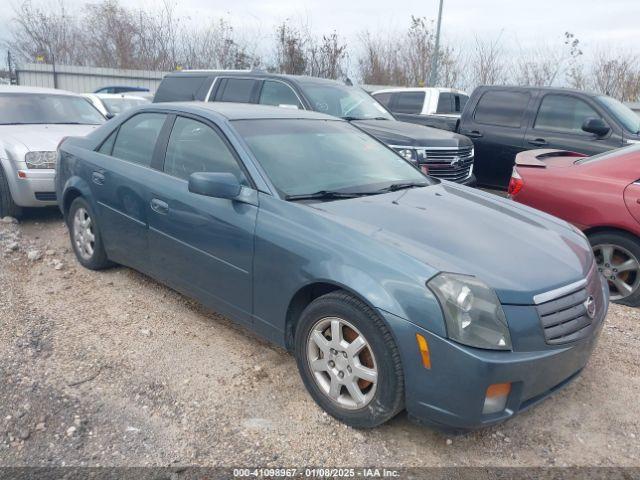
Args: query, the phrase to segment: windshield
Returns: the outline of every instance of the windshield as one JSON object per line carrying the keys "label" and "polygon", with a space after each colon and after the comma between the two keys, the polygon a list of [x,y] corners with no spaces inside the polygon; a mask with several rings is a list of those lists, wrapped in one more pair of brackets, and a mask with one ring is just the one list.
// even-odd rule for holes
{"label": "windshield", "polygon": [[93,125],[102,124],[106,119],[84,98],[67,95],[53,94],[7,93],[2,93],[0,97],[0,125],[21,124],[89,124]]}
{"label": "windshield", "polygon": [[636,134],[640,133],[640,117],[624,104],[613,98],[606,96],[599,96],[595,99],[604,106],[609,112],[612,115],[620,122],[627,131]]}
{"label": "windshield", "polygon": [[335,191],[347,193],[372,192],[400,182],[410,182],[432,184],[433,180],[429,179],[394,152],[358,129],[345,122],[321,120],[242,120],[232,122],[282,196],[310,194],[323,191]]}
{"label": "windshield", "polygon": [[118,98],[101,98],[101,100],[105,106],[108,112],[114,114],[112,115],[117,115],[128,109],[144,104],[149,103],[149,101],[142,98],[128,97],[122,97]]}
{"label": "windshield", "polygon": [[394,120],[393,116],[377,101],[372,97],[361,89],[354,87],[343,86],[338,84],[311,84],[303,86],[304,93],[309,100],[313,109],[319,112],[338,117],[354,119],[381,119]]}

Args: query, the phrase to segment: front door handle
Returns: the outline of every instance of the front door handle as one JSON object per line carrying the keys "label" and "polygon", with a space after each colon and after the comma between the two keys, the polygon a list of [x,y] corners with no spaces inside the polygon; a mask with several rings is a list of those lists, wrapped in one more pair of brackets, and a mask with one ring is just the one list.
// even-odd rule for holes
{"label": "front door handle", "polygon": [[480,138],[484,135],[479,131],[475,130],[467,133],[466,134],[467,137],[474,138]]}
{"label": "front door handle", "polygon": [[151,200],[150,205],[151,209],[155,212],[162,215],[166,215],[168,213],[169,209],[169,205],[165,202],[161,200],[155,198]]}
{"label": "front door handle", "polygon": [[545,139],[541,138],[535,138],[537,139],[529,140],[528,143],[535,146],[543,146],[548,145],[548,143]]}
{"label": "front door handle", "polygon": [[92,180],[94,184],[100,185],[104,185],[105,179],[105,175],[99,172],[93,172],[92,175]]}

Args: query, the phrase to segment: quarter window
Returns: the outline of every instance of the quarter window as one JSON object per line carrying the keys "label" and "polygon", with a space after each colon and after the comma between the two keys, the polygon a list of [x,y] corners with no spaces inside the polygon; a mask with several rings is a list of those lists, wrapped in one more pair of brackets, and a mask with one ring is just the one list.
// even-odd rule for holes
{"label": "quarter window", "polygon": [[582,133],[582,125],[587,118],[600,118],[597,112],[585,102],[578,98],[572,96],[551,94],[545,96],[542,101],[534,126],[537,129],[550,130],[571,133]]}
{"label": "quarter window", "polygon": [[453,112],[452,105],[452,93],[440,93],[438,100],[437,110],[437,114],[449,114]]}
{"label": "quarter window", "polygon": [[231,151],[219,134],[210,127],[198,121],[183,117],[178,117],[175,122],[169,140],[164,165],[165,173],[182,179],[187,180],[192,173],[200,172],[233,173],[244,185],[248,184],[245,176]]}
{"label": "quarter window", "polygon": [[142,113],[134,116],[122,124],[119,129],[113,147],[112,156],[141,165],[148,166],[151,164],[155,146],[166,117],[166,114],[154,113]]}
{"label": "quarter window", "polygon": [[415,114],[421,113],[424,104],[425,92],[403,92],[394,94],[396,97],[396,102],[393,111],[400,113]]}
{"label": "quarter window", "polygon": [[264,105],[281,106],[294,106],[301,109],[302,107],[294,91],[287,85],[281,82],[271,81],[264,81],[260,95],[259,103]]}
{"label": "quarter window", "polygon": [[389,108],[392,94],[390,93],[378,93],[373,95],[376,100],[386,107]]}
{"label": "quarter window", "polygon": [[117,132],[117,130],[113,131],[109,136],[103,143],[98,150],[98,152],[107,155],[111,155]]}
{"label": "quarter window", "polygon": [[510,91],[487,91],[481,98],[476,108],[474,119],[479,123],[500,126],[517,128],[521,126],[523,117],[530,98],[529,93]]}

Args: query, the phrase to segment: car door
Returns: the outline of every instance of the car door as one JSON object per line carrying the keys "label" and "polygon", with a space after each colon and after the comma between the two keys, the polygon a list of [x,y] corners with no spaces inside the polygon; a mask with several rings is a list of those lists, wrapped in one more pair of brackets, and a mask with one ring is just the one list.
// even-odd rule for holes
{"label": "car door", "polygon": [[192,173],[201,172],[232,173],[249,189],[250,181],[235,152],[219,129],[214,125],[196,117],[177,116],[167,140],[163,169],[164,174],[153,178],[148,186],[151,192],[149,230],[150,251],[155,270],[155,276],[178,290],[190,294],[215,310],[241,321],[250,322],[252,307],[252,268],[255,224],[258,209],[255,205],[190,193],[187,180]]}
{"label": "car door", "polygon": [[568,93],[547,93],[542,98],[533,125],[528,129],[525,139],[527,148],[549,148],[564,149],[592,155],[620,146],[620,140],[612,137],[612,130],[606,135],[602,137],[583,131],[582,126],[585,120],[589,118],[600,118],[606,121],[593,106],[583,99],[576,95]]}
{"label": "car door", "polygon": [[148,212],[146,207],[150,195],[147,185],[147,177],[154,171],[151,167],[160,135],[167,119],[167,114],[147,112],[134,115],[123,123],[103,142],[96,154],[87,175],[90,179],[90,187],[96,200],[101,233],[108,256],[115,261],[143,271],[148,271]]}
{"label": "car door", "polygon": [[528,118],[526,114],[528,107],[533,100],[530,92],[515,90],[495,90],[491,89],[484,92],[479,99],[474,111],[466,115],[459,132],[471,138],[474,144],[475,152],[474,172],[479,185],[505,189],[511,176],[516,154],[524,150],[524,139]]}

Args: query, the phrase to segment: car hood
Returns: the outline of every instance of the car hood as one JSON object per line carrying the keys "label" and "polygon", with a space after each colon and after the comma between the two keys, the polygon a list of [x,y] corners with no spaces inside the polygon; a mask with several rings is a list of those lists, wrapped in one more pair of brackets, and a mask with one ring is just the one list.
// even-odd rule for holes
{"label": "car hood", "polygon": [[476,276],[494,289],[503,304],[531,305],[535,295],[564,286],[585,278],[593,262],[593,255],[586,239],[563,221],[503,198],[448,183],[443,183],[432,186],[354,199],[309,204],[316,212],[402,252],[438,270]]}
{"label": "car hood", "polygon": [[356,120],[351,122],[363,130],[389,145],[427,147],[445,147],[449,148],[472,147],[473,145],[470,139],[462,135],[449,131],[405,122],[389,120]]}
{"label": "car hood", "polygon": [[29,151],[55,151],[60,140],[67,136],[84,136],[99,126],[97,125],[74,125],[52,124],[45,124],[41,125],[0,125],[0,140],[6,149],[13,150],[15,149]]}

